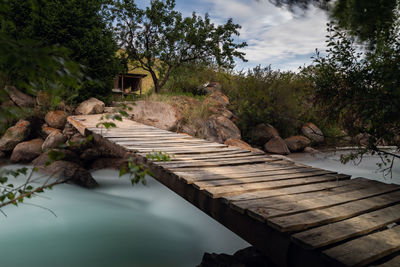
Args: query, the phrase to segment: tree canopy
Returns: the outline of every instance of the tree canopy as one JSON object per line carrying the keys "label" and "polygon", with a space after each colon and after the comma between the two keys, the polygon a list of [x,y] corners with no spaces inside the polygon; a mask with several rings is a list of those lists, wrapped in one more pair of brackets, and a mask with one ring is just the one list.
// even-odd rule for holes
{"label": "tree canopy", "polygon": [[117,33],[120,47],[124,49],[126,57],[137,66],[150,72],[154,83],[155,92],[159,91],[166,83],[172,70],[182,65],[192,62],[206,62],[229,68],[234,65],[234,57],[244,60],[244,53],[237,50],[247,45],[245,43],[236,43],[233,37],[239,35],[239,25],[233,23],[232,19],[228,20],[226,24],[215,26],[206,13],[204,18],[194,13],[189,17],[183,17],[181,13],[175,10],[175,0],[152,0],[149,7],[142,9],[138,8],[132,0],[122,0],[114,3],[113,11],[115,15],[116,25],[114,29]]}
{"label": "tree canopy", "polygon": [[101,97],[108,94],[111,90],[112,81],[119,70],[119,64],[116,53],[117,49],[117,45],[113,38],[113,34],[106,18],[103,13],[104,3],[106,1],[99,0],[77,1],[73,0],[53,0],[49,1],[35,0],[26,1],[24,0],[5,0],[5,5],[7,5],[7,12],[2,12],[2,20],[12,22],[3,27],[4,32],[16,40],[29,39],[43,46],[53,46],[55,45],[67,48],[70,58],[83,66],[83,83],[79,91],[79,99],[84,99],[90,96],[96,96]]}

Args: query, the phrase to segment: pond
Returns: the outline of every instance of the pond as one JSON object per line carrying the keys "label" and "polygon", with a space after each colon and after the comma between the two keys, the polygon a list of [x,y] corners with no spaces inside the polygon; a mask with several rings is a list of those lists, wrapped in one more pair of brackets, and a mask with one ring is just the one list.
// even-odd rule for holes
{"label": "pond", "polygon": [[[26,202],[47,208],[54,212],[57,217],[47,210],[26,204],[19,207],[9,206],[2,208],[8,217],[0,217],[1,228],[0,235],[1,266],[13,267],[34,266],[105,266],[109,267],[128,266],[197,266],[201,261],[204,252],[226,253],[231,254],[250,245],[217,222],[152,178],[147,176],[147,186],[139,185],[132,187],[127,179],[119,178],[116,170],[100,170],[92,173],[94,178],[99,182],[100,187],[94,190],[87,190],[73,185],[65,184],[56,186],[41,197],[36,197]],[[22,167],[17,165],[5,166],[11,168]]]}

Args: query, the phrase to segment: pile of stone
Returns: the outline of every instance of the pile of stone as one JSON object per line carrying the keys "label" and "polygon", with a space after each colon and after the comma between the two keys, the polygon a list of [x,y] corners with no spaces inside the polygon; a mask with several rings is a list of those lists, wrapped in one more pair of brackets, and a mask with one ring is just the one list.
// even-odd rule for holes
{"label": "pile of stone", "polygon": [[287,155],[293,152],[307,152],[314,153],[319,152],[311,147],[309,146],[312,144],[319,144],[324,142],[324,136],[321,130],[313,123],[309,122],[302,126],[301,131],[303,135],[292,136],[284,139],[280,137],[278,130],[269,124],[261,124],[257,125],[253,131],[252,136],[253,139],[256,144],[263,147],[266,152],[283,155]]}
{"label": "pile of stone", "polygon": [[[55,110],[47,112],[43,118],[33,117],[24,120],[20,120],[13,126],[7,129],[5,133],[0,139],[0,158],[8,157],[12,163],[31,163],[39,169],[43,173],[57,177],[61,176],[67,181],[89,188],[97,187],[97,183],[93,178],[88,170],[93,167],[102,166],[100,167],[109,166],[104,162],[113,163],[116,167],[127,162],[104,148],[97,148],[68,123],[67,118],[70,114],[64,110]],[[74,114],[94,114],[103,113],[105,106],[103,102],[94,98],[92,98],[83,102],[75,109]],[[30,96],[23,93],[12,87],[7,90],[12,101],[22,106],[34,108],[37,100]],[[58,158],[54,159],[55,154]],[[51,165],[47,164],[54,161]],[[105,158],[109,160],[104,161]]]}

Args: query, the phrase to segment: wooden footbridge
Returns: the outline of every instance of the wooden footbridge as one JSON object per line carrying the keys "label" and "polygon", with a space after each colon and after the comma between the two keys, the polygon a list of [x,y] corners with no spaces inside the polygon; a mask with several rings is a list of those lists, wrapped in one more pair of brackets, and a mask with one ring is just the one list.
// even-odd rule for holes
{"label": "wooden footbridge", "polygon": [[[86,116],[73,116],[68,119],[82,134],[92,134],[98,143],[109,147],[122,154],[132,151],[137,159],[146,162],[157,180],[259,249],[263,251],[279,266],[400,266],[400,227],[395,223],[400,222],[400,187],[360,178],[351,179],[346,175],[302,165],[280,158],[257,153],[155,128],[129,120],[117,123],[118,128],[106,129],[96,127],[101,115],[88,115]],[[154,151],[163,151],[174,155],[171,162],[152,162],[146,160],[145,154]]]}

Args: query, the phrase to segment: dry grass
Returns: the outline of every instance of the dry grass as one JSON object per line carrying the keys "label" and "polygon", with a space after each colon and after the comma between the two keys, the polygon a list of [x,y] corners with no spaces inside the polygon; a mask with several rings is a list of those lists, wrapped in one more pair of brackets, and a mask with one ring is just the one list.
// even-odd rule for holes
{"label": "dry grass", "polygon": [[175,107],[180,111],[184,121],[190,124],[194,125],[199,124],[199,122],[207,120],[212,114],[209,108],[219,105],[211,99],[205,99],[204,96],[198,97],[194,97],[186,95],[157,94],[153,93],[142,97],[142,100],[151,101],[155,101],[164,102],[169,104]]}

